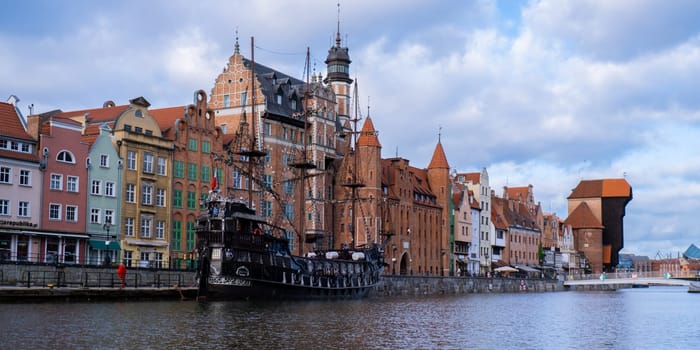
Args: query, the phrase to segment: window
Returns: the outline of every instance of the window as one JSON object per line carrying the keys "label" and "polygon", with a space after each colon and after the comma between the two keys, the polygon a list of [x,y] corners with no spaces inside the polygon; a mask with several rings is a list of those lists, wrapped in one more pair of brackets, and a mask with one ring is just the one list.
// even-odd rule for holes
{"label": "window", "polygon": [[130,131],[132,130],[132,126],[127,124],[124,124],[124,130],[126,131]]}
{"label": "window", "polygon": [[145,238],[149,238],[152,236],[151,235],[153,216],[149,215],[142,215],[141,219],[140,232],[140,237]]}
{"label": "window", "polygon": [[78,177],[68,175],[67,178],[67,184],[66,182],[68,192],[78,192],[79,182],[79,181]]}
{"label": "window", "polygon": [[19,185],[22,186],[31,186],[31,172],[30,170],[22,169],[21,171],[20,169],[19,181]]}
{"label": "window", "polygon": [[178,178],[184,178],[184,161],[175,161],[174,174],[175,177]]}
{"label": "window", "polygon": [[289,203],[285,203],[287,204],[284,204],[284,212],[285,218],[290,220],[293,219],[294,215],[294,205]]}
{"label": "window", "polygon": [[190,209],[196,209],[196,193],[194,192],[188,191],[187,196],[187,208]]}
{"label": "window", "polygon": [[173,195],[173,206],[176,208],[182,208],[183,204],[183,199],[182,194],[183,196],[182,190],[174,190]]}
{"label": "window", "polygon": [[276,103],[279,105],[283,104],[282,103],[282,97],[283,97],[282,95],[278,93],[276,96]]}
{"label": "window", "polygon": [[126,202],[130,203],[134,203],[135,201],[135,185],[133,184],[127,184],[126,187],[126,199],[125,197]]}
{"label": "window", "polygon": [[155,229],[156,233],[156,237],[155,238],[160,240],[164,239],[165,233],[165,221],[158,221],[157,220]]}
{"label": "window", "polygon": [[66,210],[66,216],[65,214],[66,221],[73,222],[77,222],[78,220],[78,210],[77,206],[66,205]]}
{"label": "window", "polygon": [[114,224],[114,210],[109,209],[105,209],[104,222],[106,224],[110,224],[110,225]]}
{"label": "window", "polygon": [[223,134],[226,134],[227,128],[227,124],[224,123],[220,125],[220,127],[222,131]]}
{"label": "window", "polygon": [[264,185],[266,189],[271,189],[273,184],[272,181],[273,179],[271,174],[264,174],[263,179],[263,185]]}
{"label": "window", "polygon": [[58,191],[62,190],[63,176],[62,174],[51,174],[50,183],[50,189],[53,190],[58,190]]}
{"label": "window", "polygon": [[61,218],[61,205],[52,203],[49,206],[49,220],[60,220]]}
{"label": "window", "polygon": [[285,194],[290,195],[294,193],[294,185],[293,181],[285,181],[284,184],[284,188]]}
{"label": "window", "polygon": [[104,193],[105,196],[115,197],[115,183],[111,182],[105,182]]}
{"label": "window", "polygon": [[160,157],[158,157],[157,162],[157,174],[162,176],[166,176],[167,174],[167,163],[166,158]]}
{"label": "window", "polygon": [[195,247],[195,222],[191,221],[187,222],[186,243],[186,250],[188,251],[192,251]]}
{"label": "window", "polygon": [[6,199],[0,199],[0,215],[5,216],[9,216],[10,214],[10,201]]}
{"label": "window", "polygon": [[182,232],[182,222],[180,221],[173,221],[172,240],[171,245],[171,249],[174,251],[180,251]]}
{"label": "window", "polygon": [[208,141],[202,141],[202,153],[210,153],[211,149],[211,143]]}
{"label": "window", "polygon": [[198,176],[197,165],[198,164],[192,163],[188,163],[188,179],[194,181],[196,181]]}
{"label": "window", "polygon": [[271,201],[265,200],[262,203],[262,215],[265,217],[272,217],[272,205]]}
{"label": "window", "polygon": [[135,133],[143,133],[143,128],[138,126],[136,126],[135,129]]}
{"label": "window", "polygon": [[133,256],[133,252],[132,251],[124,250],[123,261],[126,267],[131,267],[132,263]]}
{"label": "window", "polygon": [[271,134],[271,124],[269,122],[265,122],[264,125],[264,135],[266,136],[270,136]]}
{"label": "window", "polygon": [[108,155],[103,154],[101,155],[100,156],[100,167],[106,168],[109,167],[109,159]]}
{"label": "window", "polygon": [[246,106],[247,104],[247,91],[245,91],[241,93],[241,106]]}
{"label": "window", "polygon": [[166,190],[161,188],[158,188],[156,191],[156,205],[160,207],[164,207],[166,202]]}
{"label": "window", "polygon": [[101,209],[97,208],[92,208],[90,211],[90,223],[95,224],[100,224],[101,222]]}
{"label": "window", "polygon": [[209,182],[210,180],[210,167],[208,166],[202,165],[201,168],[201,181],[204,182]]}
{"label": "window", "polygon": [[128,151],[127,154],[127,169],[132,170],[136,170],[136,166],[137,156],[135,151]]}
{"label": "window", "polygon": [[125,218],[125,235],[128,236],[134,236],[134,218],[130,217],[126,217],[128,218]]}
{"label": "window", "polygon": [[193,138],[189,138],[188,143],[188,149],[191,151],[197,151],[197,139]]}
{"label": "window", "polygon": [[11,179],[11,168],[7,167],[0,167],[0,183],[5,183],[9,184]]}
{"label": "window", "polygon": [[154,155],[150,153],[145,153],[143,159],[143,172],[146,173],[152,174],[154,171],[153,167],[154,165]]}
{"label": "window", "polygon": [[142,204],[147,205],[152,205],[153,203],[153,192],[154,184],[150,182],[145,182],[142,186]]}
{"label": "window", "polygon": [[232,187],[235,189],[240,189],[241,187],[241,176],[239,171],[235,170],[233,171],[232,182]]}
{"label": "window", "polygon": [[61,150],[57,155],[57,161],[67,163],[75,163],[74,157],[72,153],[68,151],[64,150]]}
{"label": "window", "polygon": [[230,95],[226,94],[223,97],[223,106],[224,108],[228,108],[230,104]]}
{"label": "window", "polygon": [[31,216],[29,214],[30,203],[27,201],[19,201],[18,210],[18,217],[27,217]]}
{"label": "window", "polygon": [[94,195],[101,195],[101,189],[102,185],[101,180],[92,180],[91,185],[91,194]]}

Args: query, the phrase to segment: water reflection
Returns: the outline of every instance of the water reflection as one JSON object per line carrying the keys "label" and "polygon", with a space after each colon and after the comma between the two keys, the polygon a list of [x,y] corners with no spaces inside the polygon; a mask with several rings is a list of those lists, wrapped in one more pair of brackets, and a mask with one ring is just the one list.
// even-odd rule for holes
{"label": "water reflection", "polygon": [[687,293],[683,287],[653,287],[648,289],[626,290],[615,292],[582,292],[466,295],[449,297],[378,299],[348,301],[264,303],[256,302],[165,302],[0,304],[1,348],[150,349],[193,349],[216,348],[261,349],[307,349],[334,348],[371,349],[461,349],[465,348],[496,349],[585,348],[607,349],[672,348],[690,348],[700,343],[694,311],[700,295]]}

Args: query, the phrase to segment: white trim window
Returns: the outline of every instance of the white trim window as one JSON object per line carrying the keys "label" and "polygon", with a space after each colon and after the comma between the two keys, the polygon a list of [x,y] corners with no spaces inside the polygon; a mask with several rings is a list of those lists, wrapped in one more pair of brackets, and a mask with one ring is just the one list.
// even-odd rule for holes
{"label": "white trim window", "polygon": [[9,167],[0,167],[0,183],[10,184],[11,182],[11,168]]}
{"label": "white trim window", "polygon": [[108,168],[109,166],[109,156],[105,154],[101,154],[100,157],[100,167],[104,168]]}
{"label": "white trim window", "polygon": [[151,153],[145,153],[143,159],[143,172],[146,173],[152,174],[154,171],[153,166],[154,168],[154,155]]}
{"label": "white trim window", "polygon": [[101,180],[92,180],[91,185],[91,194],[94,195],[102,195],[102,184]]}
{"label": "white trim window", "polygon": [[105,209],[104,219],[104,223],[107,224],[113,225],[114,223],[114,210],[109,209]]}
{"label": "white trim window", "polygon": [[153,203],[153,194],[154,184],[150,182],[144,182],[142,186],[142,201],[141,203],[145,205],[152,205]]}
{"label": "white trim window", "polygon": [[31,186],[31,171],[26,169],[20,169],[19,180],[19,185],[22,186]]}
{"label": "white trim window", "polygon": [[133,237],[134,235],[134,218],[132,217],[126,217],[125,220],[125,235]]}
{"label": "white trim window", "polygon": [[73,176],[67,175],[66,184],[66,190],[69,192],[78,192],[79,184],[79,179],[77,176]]}
{"label": "white trim window", "polygon": [[25,201],[20,201],[17,205],[17,216],[25,218],[29,218],[29,202]]}
{"label": "white trim window", "polygon": [[54,190],[61,191],[62,189],[63,179],[63,175],[61,174],[51,174],[50,181],[50,190]]}
{"label": "white trim window", "polygon": [[166,190],[161,188],[158,188],[156,191],[156,206],[163,207],[165,207],[166,199]]}
{"label": "white trim window", "polygon": [[156,239],[163,240],[165,236],[165,221],[157,221],[155,230],[156,232]]}
{"label": "white trim window", "polygon": [[67,205],[66,208],[66,213],[65,215],[66,221],[73,222],[77,222],[78,220],[78,207],[73,205]]}
{"label": "white trim window", "polygon": [[135,185],[133,184],[127,184],[126,187],[126,196],[125,201],[129,203],[134,203],[135,201]]}
{"label": "white trim window", "polygon": [[167,174],[167,159],[162,157],[158,157],[157,160],[157,174],[162,176],[166,176]]}
{"label": "white trim window", "polygon": [[11,211],[10,210],[11,206],[10,205],[10,201],[6,199],[0,199],[0,216],[7,216],[11,215]]}
{"label": "white trim window", "polygon": [[107,182],[106,180],[104,190],[104,194],[105,196],[114,197],[115,195],[115,183],[113,182]]}
{"label": "white trim window", "polygon": [[50,202],[49,209],[49,220],[61,220],[61,204],[51,203]]}
{"label": "white trim window", "polygon": [[151,236],[153,217],[152,215],[142,215],[141,218],[140,233],[140,237],[145,238],[150,238]]}
{"label": "white trim window", "polygon": [[71,152],[66,150],[62,150],[57,154],[56,161],[61,162],[75,164],[75,158]]}
{"label": "white trim window", "polygon": [[101,222],[101,209],[99,208],[92,208],[90,212],[90,223],[95,224],[100,224]]}
{"label": "white trim window", "polygon": [[127,169],[132,170],[136,170],[136,166],[137,156],[135,151],[128,151],[127,154]]}

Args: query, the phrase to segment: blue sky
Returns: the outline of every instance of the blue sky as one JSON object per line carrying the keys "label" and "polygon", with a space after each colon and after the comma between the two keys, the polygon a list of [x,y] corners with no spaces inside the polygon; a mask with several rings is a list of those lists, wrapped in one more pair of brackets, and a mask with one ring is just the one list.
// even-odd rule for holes
{"label": "blue sky", "polygon": [[[501,196],[503,186],[534,185],[535,197],[546,211],[566,217],[566,198],[581,179],[626,178],[635,192],[624,220],[625,252],[651,256],[675,254],[700,241],[695,216],[700,210],[700,21],[700,2],[691,0],[539,1],[358,0],[341,2],[340,33],[352,56],[351,75],[357,79],[364,113],[369,102],[385,157],[397,155],[409,159],[413,166],[426,168],[441,132],[441,141],[451,166],[460,173],[488,168],[493,189]],[[32,103],[36,112],[100,107],[106,99],[121,104],[142,95],[158,108],[192,103],[194,90],[209,90],[232,53],[237,30],[243,55],[250,56],[250,36],[256,37],[255,61],[302,78],[306,47],[310,47],[317,73],[325,72],[323,63],[337,28],[337,5],[335,1],[252,0],[248,1],[25,1],[6,2],[0,14],[0,98],[16,95],[25,114]]]}

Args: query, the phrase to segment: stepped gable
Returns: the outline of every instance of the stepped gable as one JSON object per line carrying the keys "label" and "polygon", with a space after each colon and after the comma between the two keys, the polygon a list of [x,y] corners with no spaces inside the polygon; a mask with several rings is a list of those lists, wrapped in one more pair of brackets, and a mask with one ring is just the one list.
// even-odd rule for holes
{"label": "stepped gable", "polygon": [[26,131],[15,108],[12,104],[4,102],[0,102],[0,132],[5,136],[21,139],[33,139]]}
{"label": "stepped gable", "polygon": [[363,146],[382,147],[378,139],[377,133],[375,129],[371,118],[367,117],[360,132],[359,136],[357,141],[359,146]]}
{"label": "stepped gable", "polygon": [[590,208],[587,203],[583,202],[577,206],[567,218],[564,222],[566,225],[570,225],[574,228],[605,228],[602,224],[595,216]]}
{"label": "stepped gable", "polygon": [[492,197],[491,202],[491,220],[494,225],[494,227],[498,229],[507,230],[510,225],[506,214],[505,213],[507,209],[507,200],[497,197]]}
{"label": "stepped gable", "polygon": [[443,148],[440,141],[438,143],[433,154],[431,161],[428,167],[430,169],[448,169],[450,168]]}
{"label": "stepped gable", "polygon": [[583,180],[573,189],[571,194],[567,199],[580,198],[595,198],[618,197],[632,197],[631,187],[625,179],[600,179],[598,180]]}

